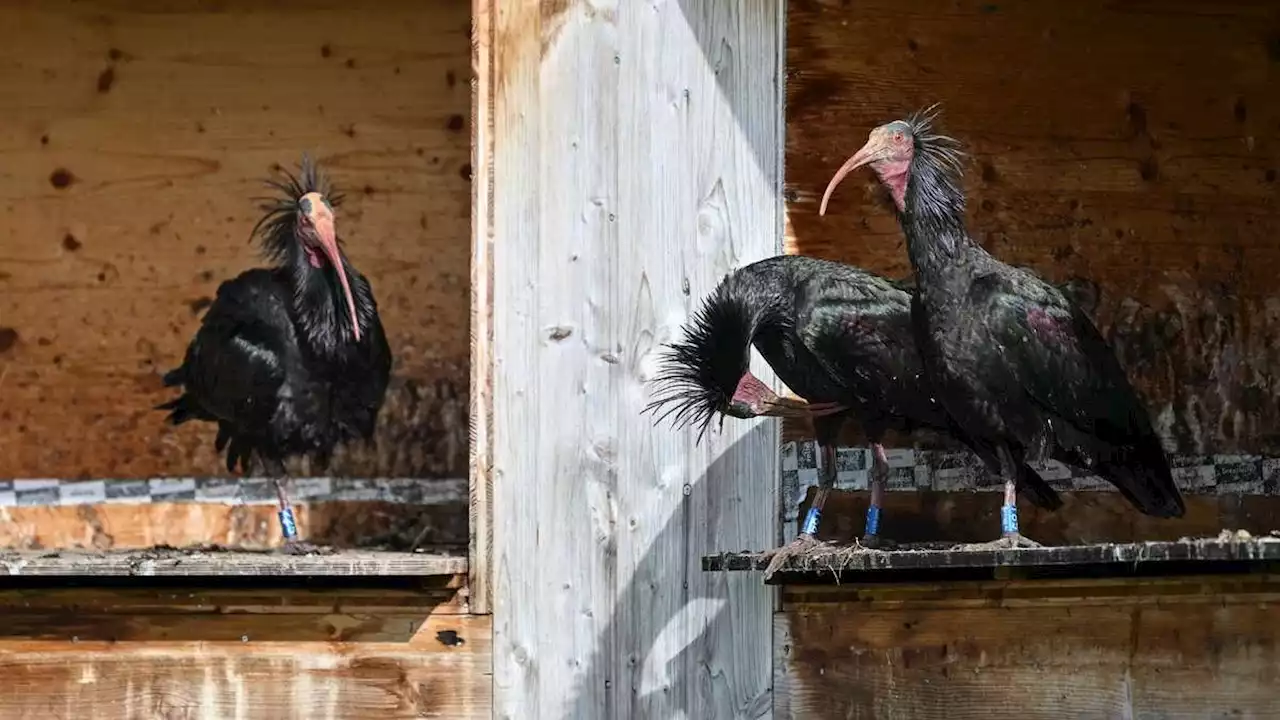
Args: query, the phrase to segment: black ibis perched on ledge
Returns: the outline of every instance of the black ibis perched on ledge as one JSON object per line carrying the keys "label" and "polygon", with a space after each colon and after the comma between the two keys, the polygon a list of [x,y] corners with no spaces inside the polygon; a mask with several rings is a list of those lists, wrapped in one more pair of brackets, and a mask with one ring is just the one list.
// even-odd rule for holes
{"label": "black ibis perched on ledge", "polygon": [[873,129],[865,145],[838,169],[824,193],[820,215],[839,182],[857,167],[869,165],[892,196],[918,286],[913,311],[924,369],[947,413],[979,443],[990,446],[1006,484],[1002,518],[1002,538],[986,545],[999,548],[1037,545],[1019,533],[1014,494],[1018,469],[1023,463],[1051,457],[1092,472],[1110,481],[1138,510],[1158,518],[1182,517],[1186,508],[1147,412],[1112,350],[1089,317],[1063,291],[1029,271],[1004,264],[988,253],[966,230],[961,155],[956,141],[933,131],[933,108]]}
{"label": "black ibis perched on ledge", "polygon": [[388,385],[391,357],[369,281],[350,264],[337,237],[334,211],[342,199],[315,163],[304,154],[298,177],[283,170],[284,178],[266,181],[282,196],[267,199],[261,207],[265,214],[251,232],[274,267],[251,269],[222,283],[179,367],[164,375],[165,386],[181,386],[184,394],[157,407],[171,411],[167,419],[175,426],[193,419],[217,423],[216,450],[226,450],[227,470],[249,472],[253,458],[274,479],[279,497],[281,527],[289,550],[302,550],[285,484],[285,460],[295,456],[309,456],[316,467],[326,467],[337,444],[354,439],[371,440]]}
{"label": "black ibis perched on ledge", "polygon": [[[861,424],[873,448],[871,495],[863,544],[875,547],[888,466],[881,440],[887,431],[910,432],[922,429],[949,434],[968,443],[968,437],[950,422],[926,379],[913,335],[910,287],[842,263],[800,256],[779,256],[755,262],[728,275],[705,301],[688,326],[683,341],[672,344],[654,381],[657,390],[646,410],[659,411],[658,421],[673,416],[675,426],[696,425],[699,441],[717,414],[745,418],[764,416],[811,416],[822,455],[821,485],[795,543],[775,554],[769,575],[789,557],[813,546],[823,505],[835,481],[835,445],[841,425],[850,417]],[[788,387],[805,400],[779,397],[749,371],[750,350],[753,345]],[[1062,504],[1056,492],[1030,468],[1023,466],[1020,477],[1033,502],[1052,511]],[[984,448],[970,445],[981,455]]]}

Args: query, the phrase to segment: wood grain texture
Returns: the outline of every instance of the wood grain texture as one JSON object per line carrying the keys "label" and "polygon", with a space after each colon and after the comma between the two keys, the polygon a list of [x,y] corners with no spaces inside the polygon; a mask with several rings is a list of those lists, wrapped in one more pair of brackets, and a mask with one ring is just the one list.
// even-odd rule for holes
{"label": "wood grain texture", "polygon": [[868,170],[849,179],[837,190],[826,217],[816,215],[822,191],[839,164],[864,143],[870,128],[935,101],[943,102],[943,130],[965,142],[972,156],[967,172],[970,229],[1000,260],[1030,267],[1056,283],[1078,278],[1092,284],[1099,303],[1095,315],[1142,392],[1171,451],[1280,454],[1280,406],[1270,400],[1280,392],[1280,318],[1273,298],[1280,237],[1280,73],[1276,73],[1280,5],[1249,0],[1116,3],[1100,0],[1060,4],[927,0],[907,6],[892,0],[794,0],[788,4],[787,168],[788,250],[852,263],[897,278],[911,274],[901,235]]}
{"label": "wood grain texture", "polygon": [[304,149],[316,153],[348,196],[337,223],[353,262],[372,282],[395,357],[393,386],[380,422],[377,449],[354,447],[337,459],[333,471],[342,476],[459,477],[465,473],[467,446],[470,161],[468,137],[469,13],[468,0],[385,0],[375,12],[332,0],[297,0],[266,6],[241,0],[195,3],[155,0],[138,2],[10,2],[0,9],[0,409],[0,477],[136,477],[224,473],[206,423],[168,430],[153,405],[173,395],[159,386],[161,373],[177,364],[219,282],[262,262],[247,238],[259,214],[253,201],[273,163],[293,167]]}
{"label": "wood grain texture", "polygon": [[[186,547],[210,543],[250,550],[276,548],[284,545],[274,505],[182,503],[108,504],[93,505],[10,507],[0,509],[0,550],[34,550],[72,548],[107,550],[150,548],[155,546]],[[298,504],[294,508],[300,532],[313,543],[341,548],[384,548],[409,551],[413,544],[466,546],[467,520],[465,501],[430,506],[382,502],[345,501]]]}
{"label": "wood grain texture", "polygon": [[21,576],[277,576],[300,577],[323,576],[358,577],[412,576],[417,577],[466,574],[468,560],[459,552],[425,552],[419,553],[366,551],[328,552],[304,555],[195,549],[150,549],[139,551],[94,552],[59,551],[45,552],[0,552],[0,575]]}
{"label": "wood grain texture", "polygon": [[853,606],[848,593],[831,593],[825,602],[797,602],[775,617],[777,717],[796,720],[1018,718],[1269,718],[1275,716],[1274,687],[1280,642],[1280,586],[1272,579],[1203,578],[1177,583],[1076,583],[1075,587],[1042,583],[927,588],[911,597],[881,600],[872,592]]}
{"label": "wood grain texture", "polygon": [[493,183],[492,162],[494,81],[493,74],[493,17],[488,0],[472,0],[472,152],[474,172],[472,199],[471,352],[470,416],[471,432],[469,527],[470,533],[470,582],[472,606],[476,613],[489,613],[491,608],[493,524],[492,501],[493,422],[492,407],[493,375]]}
{"label": "wood grain texture", "polygon": [[732,268],[781,251],[781,3],[728,3],[717,0],[603,4],[574,0],[510,3],[493,1],[493,448],[495,711],[500,718],[767,718],[771,715],[769,622],[774,596],[754,578],[702,574],[697,560],[707,549],[775,543],[779,452],[776,424],[743,423],[696,446],[694,433],[658,426],[642,412],[662,344],[674,340],[702,298]]}
{"label": "wood grain texture", "polygon": [[436,591],[354,590],[322,593],[268,589],[237,591],[186,588],[176,591],[82,589],[56,591],[0,592],[6,622],[0,634],[0,665],[8,690],[0,697],[0,717],[117,720],[140,718],[216,718],[220,720],[260,720],[365,717],[479,719],[492,717],[489,675],[491,623],[487,617],[456,613]]}
{"label": "wood grain texture", "polygon": [[[89,619],[135,615],[196,617],[203,616],[230,622],[225,616],[279,617],[283,615],[315,616],[328,614],[399,615],[469,615],[464,578],[456,575],[407,579],[356,578],[343,581],[333,579],[326,584],[299,585],[282,578],[167,578],[162,580],[114,582],[100,578],[88,584],[68,578],[8,578],[0,592],[0,610],[7,618],[25,612],[42,614],[51,618],[44,628],[34,633],[10,624],[0,626],[0,637],[12,640],[64,639],[75,635],[83,639],[147,640],[145,630],[128,638],[91,631],[68,633],[64,623],[92,624]],[[307,640],[326,639],[313,634]],[[14,587],[26,580],[26,587]],[[363,639],[352,635],[345,640]]]}
{"label": "wood grain texture", "polygon": [[[996,550],[959,546],[949,542],[899,548],[894,551],[871,552],[848,546],[822,545],[790,557],[767,582],[774,584],[819,584],[898,579],[909,573],[918,575],[941,571],[994,571],[996,575],[1009,573],[1028,577],[1040,571],[1084,577],[1097,576],[1104,570],[1113,576],[1129,572],[1180,574],[1203,574],[1224,566],[1261,571],[1280,566],[1280,538],[1272,537],[1238,539],[1228,537],[1130,543],[1109,543]],[[753,553],[722,553],[703,557],[702,566],[705,571],[765,571],[770,567],[773,552]]]}

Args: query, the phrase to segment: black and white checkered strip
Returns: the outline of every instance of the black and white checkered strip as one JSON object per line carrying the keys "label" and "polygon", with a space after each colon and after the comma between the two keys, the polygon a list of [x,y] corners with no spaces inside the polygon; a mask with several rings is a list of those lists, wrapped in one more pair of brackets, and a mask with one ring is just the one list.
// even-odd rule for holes
{"label": "black and white checkered strip", "polygon": [[[1190,494],[1280,494],[1280,458],[1244,455],[1175,456],[1171,460],[1175,481],[1184,492]],[[887,490],[998,491],[1004,489],[1001,481],[989,475],[974,455],[964,453],[907,449],[885,449],[890,466]],[[818,484],[818,450],[814,441],[785,442],[782,449],[782,517],[787,537],[794,537],[799,504],[810,487]],[[844,447],[836,449],[837,489],[867,490],[871,455],[869,447]],[[1061,491],[1097,490],[1116,491],[1113,485],[1095,476],[1077,472],[1055,460],[1041,466],[1034,466],[1053,487]]]}
{"label": "black and white checkered strip", "polygon": [[[94,480],[80,481],[49,479],[0,480],[0,507],[113,503],[191,502],[231,504],[265,504],[277,502],[274,486],[269,479],[185,478],[160,478],[141,480]],[[314,502],[363,500],[426,505],[465,501],[468,496],[468,479],[372,479],[296,478],[292,480],[290,498],[295,502]]]}

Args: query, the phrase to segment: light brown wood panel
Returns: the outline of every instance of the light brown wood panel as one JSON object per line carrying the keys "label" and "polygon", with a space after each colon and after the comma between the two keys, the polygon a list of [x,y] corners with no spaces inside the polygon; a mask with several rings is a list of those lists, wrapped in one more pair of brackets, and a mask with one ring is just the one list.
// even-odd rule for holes
{"label": "light brown wood panel", "polygon": [[1280,5],[1252,0],[1040,3],[930,0],[920,2],[797,0],[788,3],[787,201],[788,250],[848,262],[898,278],[911,274],[900,231],[869,170],[854,175],[836,191],[826,217],[816,215],[822,191],[837,167],[864,143],[870,128],[934,102],[943,102],[942,130],[964,142],[971,155],[966,174],[971,232],[1003,261],[1031,267],[1055,283],[1079,277],[1097,285],[1097,316],[1172,444],[1181,452],[1252,452],[1280,455],[1280,374],[1280,319],[1273,296],[1280,255],[1280,71]]}
{"label": "light brown wood panel", "polygon": [[[283,544],[274,504],[159,503],[137,504],[104,504],[97,505],[4,507],[0,529],[0,549],[33,550],[55,548],[77,548],[113,550],[165,546],[178,548],[214,544],[244,549],[277,548]],[[428,545],[465,546],[467,535],[466,502],[461,497],[456,503],[424,505],[371,501],[305,502],[294,507],[300,533],[313,543],[341,548],[385,547],[396,550],[409,550],[415,541]]]}
{"label": "light brown wood panel", "polygon": [[8,688],[0,699],[0,717],[42,717],[94,720],[122,720],[136,718],[216,718],[220,720],[264,720],[374,717],[475,719],[491,717],[490,622],[486,616],[405,614],[343,615],[330,608],[326,614],[267,614],[127,616],[116,626],[137,640],[111,642],[73,639],[0,641],[0,664]]}
{"label": "light brown wood panel", "polygon": [[371,279],[395,357],[394,379],[374,449],[354,449],[336,459],[335,474],[365,476],[461,477],[467,470],[470,160],[469,152],[470,3],[466,0],[378,0],[376,8],[325,0],[293,0],[268,6],[243,0],[193,3],[158,0],[143,2],[8,2],[0,16],[0,477],[130,477],[227,473],[213,453],[211,429],[197,422],[173,431],[151,407],[173,395],[160,387],[159,375],[177,364],[219,282],[262,262],[248,240],[264,178],[274,164],[294,166],[304,150],[319,156],[347,197],[337,222],[353,263]]}
{"label": "light brown wood panel", "polygon": [[856,601],[849,592],[812,593],[807,597],[825,602],[797,602],[775,617],[776,718],[790,720],[1017,718],[1266,718],[1275,717],[1275,684],[1280,663],[1280,593],[1274,581],[1243,587],[1234,579],[1200,578],[1164,587],[1139,581],[1080,583],[1065,592],[1061,583],[1041,583],[1047,596],[1038,603],[1036,585],[932,587],[912,598],[878,601],[874,589]]}
{"label": "light brown wood panel", "polygon": [[[6,617],[23,612],[43,614],[60,619],[51,620],[33,636],[11,625],[0,626],[0,637],[11,639],[35,639],[51,632],[59,634],[62,622],[82,622],[76,616],[103,618],[139,614],[154,616],[243,615],[256,616],[349,614],[450,615],[464,615],[470,613],[463,588],[464,576],[421,577],[408,581],[370,580],[364,577],[341,580],[347,587],[285,587],[280,579],[239,578],[250,586],[230,588],[224,586],[236,579],[222,578],[185,579],[162,586],[147,586],[148,580],[133,581],[126,585],[76,586],[59,579],[35,579],[31,587],[16,589],[8,587],[0,591],[0,610]],[[129,639],[148,639],[141,635]]]}
{"label": "light brown wood panel", "polygon": [[493,57],[494,9],[487,0],[473,0],[472,64],[472,154],[475,179],[472,184],[471,364],[469,421],[471,430],[470,437],[469,560],[472,609],[479,614],[491,611],[493,544],[493,439],[493,302],[494,280],[492,260],[493,249],[493,132],[494,68]]}

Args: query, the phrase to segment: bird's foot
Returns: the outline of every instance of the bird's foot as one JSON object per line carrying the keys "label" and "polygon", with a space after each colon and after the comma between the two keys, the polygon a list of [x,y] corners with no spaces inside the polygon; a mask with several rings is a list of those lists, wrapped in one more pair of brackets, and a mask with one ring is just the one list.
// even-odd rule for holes
{"label": "bird's foot", "polygon": [[898,543],[894,540],[877,535],[863,535],[860,541],[860,547],[870,550],[892,550],[898,548]]}
{"label": "bird's foot", "polygon": [[771,561],[764,573],[765,580],[769,579],[786,565],[790,559],[802,555],[823,544],[812,535],[805,533],[800,533],[791,543],[774,551]]}
{"label": "bird's foot", "polygon": [[305,555],[326,554],[326,549],[308,542],[294,538],[286,540],[284,544],[279,549],[280,553],[288,555]]}
{"label": "bird's foot", "polygon": [[988,542],[956,545],[953,549],[958,550],[976,551],[989,550],[1003,550],[1041,548],[1045,546],[1018,533],[1007,533],[1000,539]]}

